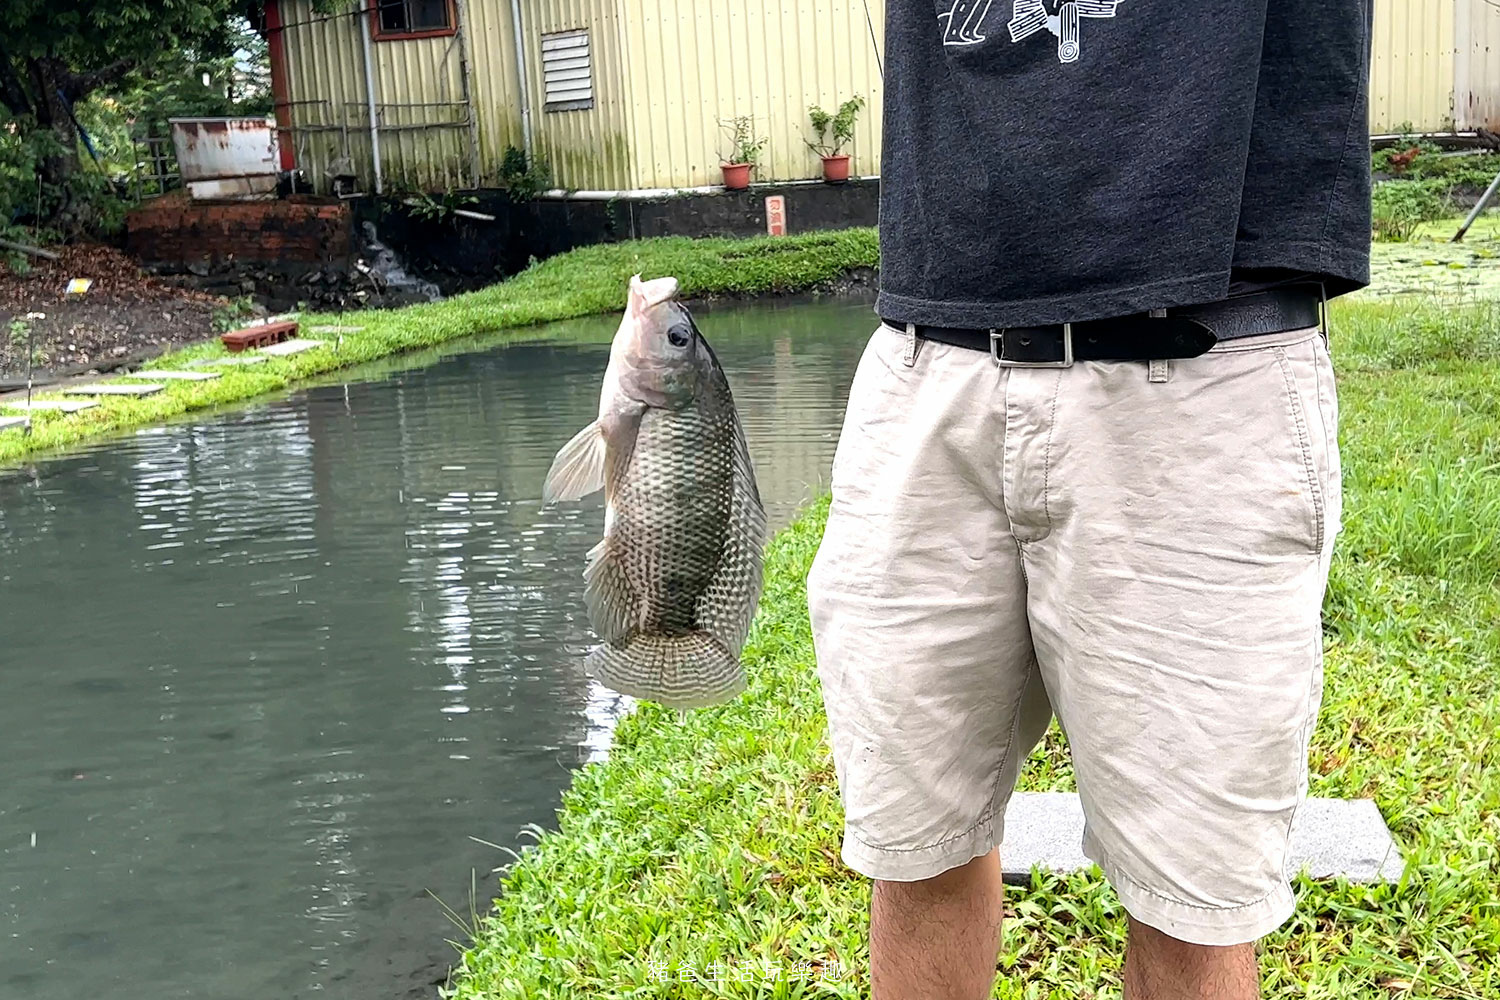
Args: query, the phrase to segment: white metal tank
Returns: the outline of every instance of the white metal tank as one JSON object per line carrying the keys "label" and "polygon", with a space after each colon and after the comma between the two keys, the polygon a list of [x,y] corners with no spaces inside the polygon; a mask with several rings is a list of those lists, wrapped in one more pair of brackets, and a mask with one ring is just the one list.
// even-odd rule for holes
{"label": "white metal tank", "polygon": [[172,118],[169,122],[181,177],[191,197],[198,199],[261,199],[275,196],[278,172],[277,136],[269,120],[265,118]]}

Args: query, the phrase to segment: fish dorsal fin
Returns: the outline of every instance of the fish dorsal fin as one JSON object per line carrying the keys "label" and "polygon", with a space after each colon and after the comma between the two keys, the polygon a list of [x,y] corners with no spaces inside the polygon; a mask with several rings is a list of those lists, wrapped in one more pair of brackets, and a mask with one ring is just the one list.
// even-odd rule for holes
{"label": "fish dorsal fin", "polygon": [[654,306],[673,299],[678,291],[678,283],[675,277],[664,277],[642,282],[641,277],[638,273],[631,280],[629,290],[628,310],[633,315],[638,317],[643,315]]}
{"label": "fish dorsal fin", "polygon": [[599,422],[595,421],[584,428],[559,450],[547,475],[543,489],[543,502],[576,500],[602,489],[605,477],[606,441]]}

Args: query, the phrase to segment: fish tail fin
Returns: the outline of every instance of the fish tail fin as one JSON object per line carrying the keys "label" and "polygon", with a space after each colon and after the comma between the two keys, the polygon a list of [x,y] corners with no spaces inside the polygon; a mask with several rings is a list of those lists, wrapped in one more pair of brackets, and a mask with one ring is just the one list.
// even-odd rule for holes
{"label": "fish tail fin", "polygon": [[736,655],[720,640],[708,632],[695,631],[679,635],[635,634],[613,643],[605,643],[590,653],[585,664],[590,673],[602,684],[618,692],[678,709],[701,708],[731,700],[745,688],[745,675]]}

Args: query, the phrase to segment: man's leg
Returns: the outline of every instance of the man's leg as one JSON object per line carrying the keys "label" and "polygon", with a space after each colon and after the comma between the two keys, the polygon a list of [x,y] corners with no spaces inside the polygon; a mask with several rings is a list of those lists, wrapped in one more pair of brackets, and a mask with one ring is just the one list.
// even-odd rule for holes
{"label": "man's leg", "polygon": [[996,846],[1002,840],[1004,811],[1021,765],[1050,722],[1051,708],[1033,655],[1019,555],[999,491],[1005,375],[985,353],[918,340],[884,326],[872,338],[854,379],[832,473],[832,498],[824,538],[807,580],[808,601],[835,770],[846,817],[841,856],[851,868],[875,880],[871,930],[875,995],[880,1000],[976,1000],[986,995],[994,973],[1002,894]]}
{"label": "man's leg", "polygon": [[986,1000],[991,994],[999,948],[1003,902],[1003,884],[997,850],[937,876],[917,882],[874,881],[870,934],[872,991],[874,1000]]}
{"label": "man's leg", "polygon": [[[1102,867],[1129,915],[1166,935],[1136,930],[1130,969],[1131,999],[1256,995],[1246,952],[1221,952],[1251,944],[1283,923],[1296,908],[1288,871],[1291,831],[1307,785],[1307,748],[1323,687],[1320,609],[1341,506],[1333,374],[1320,334],[1311,330],[1225,342],[1203,357],[1150,366],[1085,362],[1063,372],[1012,374],[1005,495],[1026,562],[1031,630],[1049,696],[1070,744],[1085,824],[1084,853]],[[1237,954],[1240,977],[1223,970],[1227,954]]]}
{"label": "man's leg", "polygon": [[1129,922],[1129,939],[1124,972],[1124,1000],[1255,1000],[1259,995],[1259,981],[1254,945],[1209,946],[1192,944],[1175,939],[1132,918]]}

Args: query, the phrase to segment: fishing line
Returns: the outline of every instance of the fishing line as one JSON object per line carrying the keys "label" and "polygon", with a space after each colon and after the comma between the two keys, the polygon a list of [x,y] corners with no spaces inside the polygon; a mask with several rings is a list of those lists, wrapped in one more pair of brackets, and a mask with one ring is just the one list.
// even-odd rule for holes
{"label": "fishing line", "polygon": [[877,36],[870,9],[868,0],[862,0],[867,25],[874,55],[877,64],[877,68],[883,82],[884,79],[883,63],[877,40]]}

